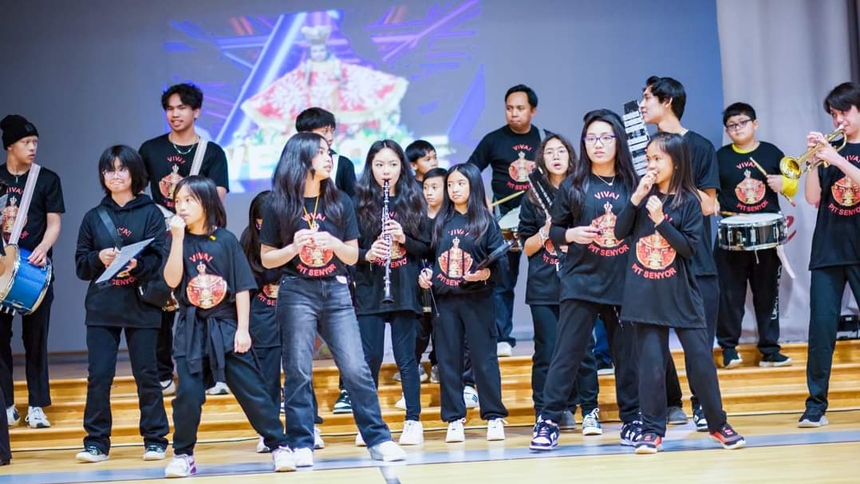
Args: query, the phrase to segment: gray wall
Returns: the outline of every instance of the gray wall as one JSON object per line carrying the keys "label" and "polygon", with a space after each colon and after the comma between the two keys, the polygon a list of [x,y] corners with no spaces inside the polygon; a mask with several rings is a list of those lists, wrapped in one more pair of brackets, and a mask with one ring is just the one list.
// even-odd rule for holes
{"label": "gray wall", "polygon": [[[205,2],[154,0],[147,2],[121,2],[98,0],[70,2],[0,0],[0,43],[3,59],[0,80],[0,114],[20,113],[35,123],[41,133],[38,162],[58,172],[63,181],[67,208],[54,259],[57,282],[49,346],[52,351],[85,350],[83,297],[87,287],[74,276],[73,255],[78,226],[84,212],[101,199],[95,166],[99,153],[110,144],[123,143],[136,147],[146,139],[164,132],[163,114],[158,99],[165,85],[188,80],[205,84],[242,75],[222,62],[194,62],[195,73],[186,74],[165,51],[164,42],[178,36],[170,21],[194,21],[208,26],[241,15],[273,15],[306,9],[335,8],[345,10],[343,24],[359,57],[378,61],[379,55],[363,37],[366,25],[383,16],[393,5],[379,0],[361,3],[360,9],[345,1],[235,2],[212,0]],[[404,121],[416,136],[445,129],[456,117],[456,106],[447,104],[446,91],[472,79],[477,68],[484,66],[484,106],[467,138],[475,143],[483,134],[504,124],[502,96],[507,87],[522,82],[532,86],[541,96],[536,125],[577,138],[585,111],[603,107],[619,110],[624,102],[639,97],[644,80],[651,74],[674,76],[686,84],[689,98],[684,124],[718,143],[721,139],[720,112],[723,104],[715,2],[679,0],[551,1],[534,2],[485,0],[479,3],[478,13],[464,25],[473,30],[459,71],[450,72],[443,78],[413,79],[402,104]],[[231,231],[241,231],[251,193],[227,197]],[[529,336],[531,321],[520,287],[516,312],[517,335]],[[402,1],[406,18],[421,18],[435,2]],[[414,69],[408,58],[384,69],[407,77]],[[465,161],[473,146],[464,142],[450,158],[453,163]],[[441,107],[429,114],[421,110],[427,99],[441,99]],[[18,336],[12,347],[21,352]]]}

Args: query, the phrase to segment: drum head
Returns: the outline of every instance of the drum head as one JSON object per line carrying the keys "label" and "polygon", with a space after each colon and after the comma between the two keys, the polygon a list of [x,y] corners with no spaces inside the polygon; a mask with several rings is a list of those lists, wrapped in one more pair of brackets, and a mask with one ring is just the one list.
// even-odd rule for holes
{"label": "drum head", "polygon": [[751,226],[770,225],[779,220],[784,219],[783,214],[773,213],[758,213],[754,214],[737,215],[724,218],[719,221],[719,224],[731,226]]}
{"label": "drum head", "polygon": [[518,227],[519,223],[520,207],[517,207],[509,212],[500,219],[499,219],[498,223],[501,229],[512,229]]}

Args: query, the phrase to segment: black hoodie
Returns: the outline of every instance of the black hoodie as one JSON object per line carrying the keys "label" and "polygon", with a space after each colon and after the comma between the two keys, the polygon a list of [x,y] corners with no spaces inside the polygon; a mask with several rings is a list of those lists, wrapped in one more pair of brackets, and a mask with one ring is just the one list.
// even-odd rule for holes
{"label": "black hoodie", "polygon": [[[144,282],[162,277],[163,253],[166,233],[163,215],[148,195],[139,195],[121,208],[110,196],[106,196],[99,205],[86,213],[80,226],[76,254],[76,275],[83,280],[90,281],[85,301],[87,325],[142,328],[159,328],[161,323],[161,310],[141,301],[137,293],[139,286]],[[101,207],[106,209],[114,224],[124,246],[152,238],[153,242],[137,257],[137,266],[127,274],[121,272],[105,283],[96,286],[95,282],[106,268],[99,258],[99,251],[117,246],[99,214]]]}

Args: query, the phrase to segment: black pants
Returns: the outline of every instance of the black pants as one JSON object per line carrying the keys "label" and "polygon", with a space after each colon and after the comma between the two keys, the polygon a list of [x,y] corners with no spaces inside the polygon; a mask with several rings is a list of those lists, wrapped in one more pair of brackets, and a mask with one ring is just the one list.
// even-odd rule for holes
{"label": "black pants", "polygon": [[[264,438],[264,444],[272,450],[286,444],[286,438],[277,407],[272,400],[252,352],[238,354],[232,351],[225,354],[225,380],[255,431]],[[173,419],[175,428],[173,438],[174,455],[192,455],[197,441],[197,432],[200,422],[202,407],[206,399],[204,374],[210,371],[208,361],[204,359],[203,364],[204,368],[201,373],[191,374],[184,356],[176,358],[178,382],[176,396],[173,400]]]}
{"label": "black pants", "polygon": [[626,423],[637,420],[639,411],[637,358],[636,354],[636,331],[632,324],[621,325],[618,319],[618,307],[584,301],[568,299],[561,302],[560,312],[553,353],[547,375],[543,393],[544,407],[541,414],[544,419],[560,422],[563,412],[567,409],[571,392],[574,385],[574,375],[578,374],[580,367],[591,344],[595,321],[599,316],[605,325],[615,367],[616,383],[616,395],[621,420]]}
{"label": "black pants", "polygon": [[[715,337],[719,309],[720,293],[717,277],[713,276],[696,276],[696,281],[702,295],[706,325],[706,337],[712,351]],[[670,356],[667,362],[665,379],[666,383],[666,398],[669,407],[682,407],[683,395],[674,361]],[[691,394],[691,402],[694,409],[700,408],[700,404],[693,381],[689,377],[690,373],[690,359],[685,357],[685,362]]]}
{"label": "black pants", "polygon": [[714,254],[719,277],[720,293],[720,303],[717,328],[717,341],[722,349],[732,349],[737,346],[741,335],[748,281],[751,289],[759,339],[758,348],[762,355],[767,356],[778,353],[780,349],[778,341],[780,336],[779,317],[779,285],[781,265],[776,249],[770,249],[755,251],[729,251],[716,247]]}
{"label": "black pants", "polygon": [[[559,305],[530,305],[534,328],[534,349],[532,373],[532,389],[535,415],[539,416],[543,408],[545,382],[556,342],[559,313]],[[591,340],[575,377],[575,383],[572,387],[567,408],[573,411],[578,403],[584,416],[596,408],[599,389],[596,361],[593,352],[593,342]]]}
{"label": "black pants", "polygon": [[860,301],[860,265],[847,265],[811,270],[810,303],[811,301],[809,332],[807,366],[807,381],[809,396],[806,401],[806,408],[823,413],[827,411],[829,384],[833,355],[845,284],[848,283],[856,299]]}
{"label": "black pants", "polygon": [[[3,462],[11,460],[11,449],[7,417],[5,409],[0,409],[0,427],[0,462]],[[6,372],[5,363],[0,359],[0,372]],[[1,385],[0,388],[0,401],[5,401],[5,395]]]}
{"label": "black pants", "polygon": [[521,255],[521,251],[509,251],[506,256],[501,258],[499,262],[499,266],[501,273],[501,281],[493,288],[494,294],[495,319],[497,330],[497,342],[507,342],[512,346],[516,346],[516,341],[511,335],[513,328],[513,311],[515,294],[514,293],[518,278]]}
{"label": "black pants", "polygon": [[[25,352],[26,365],[25,370],[29,396],[27,405],[35,407],[46,407],[51,405],[48,366],[48,349],[47,344],[50,320],[51,307],[53,299],[53,283],[48,289],[41,304],[33,314],[22,316],[22,339]],[[0,376],[0,382],[5,398],[5,407],[14,406],[13,360],[11,348],[12,328],[13,315],[2,312],[0,316],[0,357],[3,361],[5,369]]]}
{"label": "black pants", "polygon": [[[110,453],[111,441],[112,417],[110,401],[110,394],[115,375],[117,355],[123,328],[117,327],[87,326],[88,370],[87,398],[84,416],[84,428],[88,435],[84,439],[84,446],[94,446],[106,454]],[[136,385],[139,400],[140,418],[139,429],[145,445],[158,445],[166,448],[168,443],[166,436],[169,431],[168,421],[164,407],[162,391],[158,380],[155,359],[155,351],[158,333],[158,329],[124,328],[131,366]]]}
{"label": "black pants", "polygon": [[432,330],[434,317],[432,313],[424,312],[418,319],[418,328],[416,342],[416,361],[420,363],[422,356],[432,341],[434,343],[429,355],[429,359],[431,366],[435,366],[437,362],[435,351],[435,336]]}
{"label": "black pants", "polygon": [[[671,358],[668,341],[669,327],[641,323],[637,323],[636,328],[639,347],[639,395],[643,425],[643,433],[654,433],[664,437],[667,421],[667,404],[665,384],[667,363]],[[726,415],[722,408],[721,396],[715,366],[713,362],[713,349],[705,329],[686,329],[676,328],[675,331],[683,347],[691,386],[695,387],[711,432],[718,430],[726,423]]]}
{"label": "black pants", "polygon": [[159,331],[157,345],[157,368],[159,381],[163,381],[172,380],[174,375],[174,363],[172,358],[173,350],[173,329],[176,316],[176,311],[162,311],[162,318],[161,327]]}
{"label": "black pants", "polygon": [[406,404],[406,420],[418,421],[421,412],[420,393],[420,383],[417,362],[415,358],[415,347],[417,327],[416,313],[405,311],[398,311],[389,313],[357,316],[364,354],[376,387],[379,387],[379,374],[382,364],[384,353],[384,339],[386,322],[390,322],[392,345],[396,363],[401,376],[401,384]]}
{"label": "black pants", "polygon": [[281,346],[261,348],[254,347],[253,350],[255,356],[265,383],[266,392],[278,408],[282,405],[281,368]]}
{"label": "black pants", "polygon": [[481,417],[486,420],[505,417],[509,414],[502,401],[499,364],[496,349],[497,330],[494,319],[492,292],[487,291],[465,295],[446,295],[437,297],[439,316],[435,321],[438,365],[441,385],[441,419],[445,422],[451,422],[465,417],[466,413],[465,403],[463,398],[464,336],[468,338],[473,369],[480,396],[480,407]]}

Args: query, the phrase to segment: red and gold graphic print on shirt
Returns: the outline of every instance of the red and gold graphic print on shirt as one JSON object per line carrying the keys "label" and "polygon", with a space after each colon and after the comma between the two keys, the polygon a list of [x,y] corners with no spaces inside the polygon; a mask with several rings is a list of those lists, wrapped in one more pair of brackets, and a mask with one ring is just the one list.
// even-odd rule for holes
{"label": "red and gold graphic print on shirt", "polygon": [[615,228],[617,217],[613,212],[613,208],[611,202],[607,201],[603,206],[604,210],[603,214],[591,221],[591,227],[598,229],[598,234],[593,243],[602,248],[612,248],[617,246],[623,242],[615,237]]}
{"label": "red and gold graphic print on shirt", "polygon": [[460,248],[460,237],[455,237],[452,241],[452,247],[440,255],[439,260],[439,265],[444,276],[453,281],[458,281],[462,279],[465,273],[471,269],[473,262],[471,255]]}
{"label": "red and gold graphic print on shirt", "polygon": [[[159,182],[159,189],[162,196],[169,200],[172,207],[176,185],[184,178],[178,173],[179,169],[179,164],[173,164],[171,167],[171,173],[164,177]],[[169,161],[176,157],[171,156]]]}
{"label": "red and gold graphic print on shirt", "polygon": [[[405,265],[408,261],[406,258],[406,252],[405,247],[392,238],[391,243],[389,256],[390,258],[390,262],[389,267],[392,269]],[[384,266],[387,260],[378,258],[374,259],[373,263],[380,266]],[[390,212],[389,216],[392,220],[396,220],[397,216],[395,212]],[[383,236],[380,234],[379,239]]]}
{"label": "red and gold graphic print on shirt", "polygon": [[752,173],[749,169],[744,171],[744,178],[735,188],[735,196],[740,202],[746,205],[755,205],[762,201],[765,197],[766,187],[765,183],[760,180],[751,177]]}
{"label": "red and gold graphic print on shirt", "polygon": [[200,261],[197,266],[197,275],[188,282],[186,292],[189,303],[202,309],[209,309],[215,307],[223,301],[227,293],[227,282],[221,277],[217,275],[207,273],[207,267],[204,261]]}
{"label": "red and gold graphic print on shirt", "polygon": [[831,185],[831,193],[835,202],[842,207],[852,207],[856,205],[860,202],[860,186],[847,176],[844,176]]}
{"label": "red and gold graphic print on shirt", "polygon": [[528,177],[536,167],[535,161],[526,159],[526,154],[523,150],[518,153],[518,158],[511,163],[508,169],[509,177],[514,181],[521,184],[530,182],[529,181]]}
{"label": "red and gold graphic print on shirt", "polygon": [[19,199],[15,196],[10,196],[7,201],[7,205],[2,209],[2,222],[0,222],[2,226],[2,234],[5,243],[8,243],[15,223],[20,210],[18,203]]}

